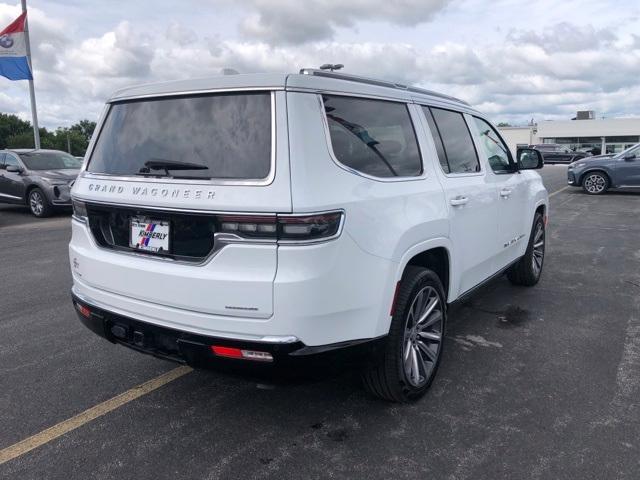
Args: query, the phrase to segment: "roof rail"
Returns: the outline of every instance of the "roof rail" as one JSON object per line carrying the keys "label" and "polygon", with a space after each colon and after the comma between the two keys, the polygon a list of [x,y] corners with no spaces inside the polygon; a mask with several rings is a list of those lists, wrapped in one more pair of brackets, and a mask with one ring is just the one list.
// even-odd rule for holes
{"label": "roof rail", "polygon": [[325,70],[321,70],[309,68],[300,69],[300,74],[332,78],[372,85],[398,89],[416,93],[434,96],[470,106],[468,103],[458,98],[432,91],[399,83],[360,76]]}

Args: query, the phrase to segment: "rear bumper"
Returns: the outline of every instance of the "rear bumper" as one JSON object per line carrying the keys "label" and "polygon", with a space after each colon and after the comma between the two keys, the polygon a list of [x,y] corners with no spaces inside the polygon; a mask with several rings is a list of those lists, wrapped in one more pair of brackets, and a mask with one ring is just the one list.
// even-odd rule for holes
{"label": "rear bumper", "polygon": [[[72,300],[79,319],[89,330],[110,341],[150,355],[199,368],[209,368],[235,371],[270,372],[307,372],[311,369],[334,370],[338,371],[346,365],[362,365],[375,359],[384,347],[386,337],[364,339],[319,346],[308,346],[294,337],[288,339],[284,337],[279,341],[260,342],[203,335],[165,327],[137,320],[97,307],[91,302],[72,293]],[[210,347],[214,345],[268,353],[273,357],[272,361],[227,358],[216,355]],[[79,312],[81,306],[89,309],[90,313],[87,317]]]}

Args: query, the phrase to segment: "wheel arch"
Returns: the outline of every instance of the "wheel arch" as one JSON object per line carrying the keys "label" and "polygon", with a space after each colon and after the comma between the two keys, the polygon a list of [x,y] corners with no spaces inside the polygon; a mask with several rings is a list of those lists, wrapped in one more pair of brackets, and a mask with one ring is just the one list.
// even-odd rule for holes
{"label": "wheel arch", "polygon": [[612,173],[606,167],[598,166],[596,167],[592,167],[582,172],[577,182],[579,186],[582,186],[585,176],[591,173],[597,172],[605,174],[608,180],[610,188],[613,186],[613,178]]}
{"label": "wheel arch", "polygon": [[455,257],[450,240],[444,236],[419,243],[407,250],[396,265],[395,277],[390,276],[389,280],[391,283],[388,287],[389,294],[387,306],[389,308],[382,312],[378,322],[377,330],[380,335],[388,334],[391,323],[393,307],[396,299],[396,291],[408,266],[421,266],[433,270],[440,278],[444,288],[447,304],[456,299],[458,280],[456,273]]}
{"label": "wheel arch", "polygon": [[31,192],[32,191],[37,188],[40,188],[43,192],[44,193],[43,189],[39,185],[35,183],[31,183],[26,187],[25,192],[24,199],[23,199],[25,204],[28,205],[29,203],[29,196]]}
{"label": "wheel arch", "polygon": [[408,266],[418,266],[431,269],[437,274],[443,285],[448,302],[451,297],[454,284],[457,280],[453,263],[455,258],[452,254],[452,246],[449,239],[442,238],[426,241],[414,246],[404,254],[399,264],[396,276],[396,284],[400,282]]}

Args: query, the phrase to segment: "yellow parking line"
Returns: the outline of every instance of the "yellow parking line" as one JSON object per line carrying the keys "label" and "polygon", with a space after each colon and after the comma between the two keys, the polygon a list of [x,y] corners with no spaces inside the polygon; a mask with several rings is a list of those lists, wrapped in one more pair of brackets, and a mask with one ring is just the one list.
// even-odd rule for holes
{"label": "yellow parking line", "polygon": [[564,187],[550,194],[549,193],[549,198],[569,188],[569,185],[568,185]]}
{"label": "yellow parking line", "polygon": [[88,409],[81,413],[57,424],[0,451],[0,465],[18,457],[63,435],[86,424],[91,421],[108,413],[169,383],[192,371],[189,366],[181,366],[172,370],[131,389],[108,400]]}

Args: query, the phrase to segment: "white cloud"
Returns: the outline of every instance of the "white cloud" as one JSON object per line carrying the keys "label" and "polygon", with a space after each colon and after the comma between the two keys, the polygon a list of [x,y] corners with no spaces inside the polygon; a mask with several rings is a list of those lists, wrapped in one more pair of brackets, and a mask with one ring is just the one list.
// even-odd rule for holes
{"label": "white cloud", "polygon": [[[571,118],[576,110],[595,109],[601,114],[631,115],[640,113],[640,86],[637,78],[640,61],[640,35],[589,24],[552,23],[540,32],[514,28],[505,34],[471,21],[466,27],[445,17],[444,2],[357,0],[341,8],[339,1],[317,0],[292,4],[279,0],[271,2],[272,10],[288,19],[265,20],[267,0],[245,0],[242,5],[266,28],[265,33],[236,38],[222,37],[216,32],[200,29],[172,17],[152,27],[141,28],[135,20],[115,22],[81,38],[72,19],[58,18],[36,9],[31,9],[36,86],[41,123],[51,127],[70,124],[82,118],[95,119],[106,99],[114,90],[131,84],[215,75],[227,66],[244,73],[269,71],[292,72],[326,63],[344,62],[346,72],[415,84],[463,98],[487,113],[496,121],[523,122],[531,118]],[[438,27],[449,20],[453,34],[439,36],[431,42],[387,40],[364,28],[361,20],[397,25],[415,25],[427,21],[439,10]],[[28,119],[28,98],[21,82],[13,82],[0,78],[0,111],[16,112]],[[286,31],[278,31],[277,35],[301,35],[299,42],[292,44],[268,37],[276,28],[270,21],[284,22]],[[351,40],[329,40],[340,27],[356,27],[362,31]],[[0,4],[0,26],[19,15],[19,6]],[[308,42],[313,29],[305,30],[302,23],[307,21],[330,28],[316,36],[325,40]],[[486,38],[480,35],[472,42],[459,39],[457,31],[473,32],[490,30],[493,34]],[[241,27],[246,26],[241,17],[234,17]],[[307,6],[307,12],[299,11],[298,4]],[[295,32],[298,24],[302,33]]]}
{"label": "white cloud", "polygon": [[346,2],[342,0],[309,0],[301,1],[279,0],[243,0],[234,3],[246,6],[251,12],[240,24],[241,32],[248,38],[263,41],[272,44],[296,44],[313,41],[332,39],[337,27],[353,27],[357,22],[370,21],[379,21],[406,26],[414,26],[431,20],[435,14],[446,6],[450,0],[353,0]]}
{"label": "white cloud", "polygon": [[602,46],[608,46],[617,38],[612,30],[604,29],[597,29],[592,25],[584,25],[580,26],[565,22],[559,23],[546,27],[540,32],[529,30],[511,30],[506,38],[517,44],[531,44],[541,46],[545,51],[556,52],[562,51],[567,52],[577,52],[588,50],[596,49]]}

